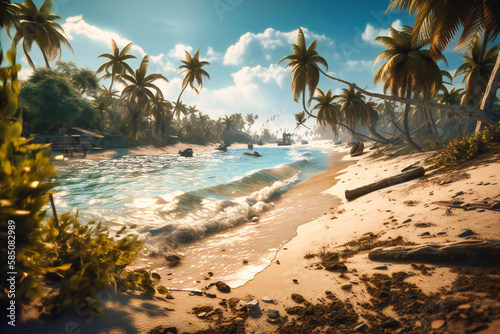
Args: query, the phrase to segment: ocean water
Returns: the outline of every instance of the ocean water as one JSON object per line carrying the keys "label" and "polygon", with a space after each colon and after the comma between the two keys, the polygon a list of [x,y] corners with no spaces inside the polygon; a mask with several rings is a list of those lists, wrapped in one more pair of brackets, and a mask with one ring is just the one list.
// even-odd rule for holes
{"label": "ocean water", "polygon": [[[275,206],[291,188],[326,169],[330,153],[305,147],[255,147],[262,157],[258,158],[244,155],[247,149],[230,149],[226,152],[213,152],[195,153],[194,157],[188,158],[167,154],[156,156],[125,156],[115,159],[98,161],[80,160],[58,163],[56,176],[51,180],[57,184],[54,196],[58,212],[66,212],[76,208],[80,209],[81,221],[101,221],[113,231],[125,225],[137,224],[136,230],[145,242],[145,247],[156,254],[176,253],[183,255],[185,265],[178,268],[166,269],[164,259],[141,258],[139,265],[151,266],[169,276],[167,283],[177,287],[191,287],[199,281],[199,276],[208,271],[216,272],[233,286],[241,285],[269,264],[277,250],[296,229],[296,225],[286,226],[279,215],[295,215],[293,210],[308,210],[307,203],[298,203],[281,208]],[[249,265],[241,266],[242,258],[251,258]],[[253,217],[260,217],[261,221],[257,223],[251,221]],[[220,251],[227,251],[221,257]]]}

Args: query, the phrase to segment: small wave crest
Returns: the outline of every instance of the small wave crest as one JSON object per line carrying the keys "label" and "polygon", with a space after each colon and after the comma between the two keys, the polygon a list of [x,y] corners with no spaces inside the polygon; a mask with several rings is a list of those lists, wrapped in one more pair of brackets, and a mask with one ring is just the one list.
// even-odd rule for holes
{"label": "small wave crest", "polygon": [[156,251],[174,248],[179,245],[200,239],[207,235],[242,224],[270,209],[275,205],[271,201],[274,196],[298,180],[300,173],[308,161],[303,160],[287,165],[282,165],[275,168],[259,170],[238,180],[208,188],[188,192],[174,196],[163,196],[156,202],[161,205],[158,214],[162,216],[165,222],[163,226],[147,230],[147,246]]}

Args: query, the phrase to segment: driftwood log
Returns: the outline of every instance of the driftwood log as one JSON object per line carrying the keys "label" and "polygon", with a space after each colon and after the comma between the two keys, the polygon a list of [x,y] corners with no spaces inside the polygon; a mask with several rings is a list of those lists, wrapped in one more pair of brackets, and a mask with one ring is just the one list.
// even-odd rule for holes
{"label": "driftwood log", "polygon": [[404,173],[399,174],[379,181],[362,187],[351,190],[346,190],[345,193],[346,199],[350,201],[364,195],[377,190],[418,178],[425,174],[425,170],[423,167],[419,167]]}
{"label": "driftwood log", "polygon": [[417,263],[440,264],[455,264],[479,266],[500,266],[500,240],[468,240],[466,241],[454,242],[450,243],[422,245],[416,246],[400,246],[385,248],[376,248],[369,252],[369,259],[374,261],[385,262],[398,262]]}

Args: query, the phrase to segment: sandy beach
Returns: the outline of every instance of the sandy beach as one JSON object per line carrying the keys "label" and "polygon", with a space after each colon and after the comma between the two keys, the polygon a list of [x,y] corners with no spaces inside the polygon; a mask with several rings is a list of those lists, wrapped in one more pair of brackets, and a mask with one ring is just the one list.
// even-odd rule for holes
{"label": "sandy beach", "polygon": [[[200,279],[200,291],[170,291],[170,300],[162,296],[150,297],[137,292],[113,294],[106,290],[97,295],[105,304],[104,316],[95,319],[87,309],[55,320],[37,320],[32,309],[25,313],[23,324],[17,328],[23,332],[42,332],[116,333],[192,333],[201,330],[206,333],[349,333],[354,330],[375,333],[465,333],[471,331],[482,333],[498,333],[500,329],[500,302],[498,292],[498,268],[489,273],[464,273],[449,266],[424,265],[408,263],[376,262],[368,258],[369,251],[378,245],[421,244],[447,243],[467,240],[459,235],[466,229],[471,230],[467,238],[481,240],[500,238],[500,213],[494,204],[500,201],[500,181],[498,155],[489,157],[471,166],[445,170],[431,170],[427,160],[433,153],[414,154],[407,156],[391,157],[376,150],[368,150],[360,157],[350,158],[344,146],[339,151],[344,154],[342,162],[290,191],[305,192],[304,187],[324,187],[321,191],[338,199],[316,219],[298,227],[296,236],[280,248],[270,265],[249,282],[226,293],[216,290],[217,268]],[[345,199],[344,192],[400,173],[404,168],[414,164],[426,167],[426,176],[373,192],[351,201]],[[179,145],[163,149],[150,149],[151,154],[175,153],[184,147]],[[331,267],[323,260],[333,253],[340,253],[338,267]],[[122,152],[112,151],[88,155],[89,159],[111,157]],[[333,144],[321,141],[315,147],[333,150]],[[438,202],[459,201],[463,203],[451,208]],[[469,209],[468,204],[482,204],[484,208]],[[196,151],[214,148],[189,145]],[[163,276],[161,282],[168,287],[168,280]],[[133,149],[126,154],[135,154]]]}

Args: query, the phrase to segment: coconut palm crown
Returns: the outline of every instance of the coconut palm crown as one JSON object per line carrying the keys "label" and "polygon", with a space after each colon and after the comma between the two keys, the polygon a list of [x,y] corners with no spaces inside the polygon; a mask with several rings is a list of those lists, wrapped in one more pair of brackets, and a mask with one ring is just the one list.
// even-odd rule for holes
{"label": "coconut palm crown", "polygon": [[[305,92],[307,87],[309,91],[309,103],[310,103],[320,79],[320,70],[319,65],[323,65],[328,71],[328,65],[325,59],[320,56],[316,50],[317,42],[315,39],[307,48],[303,31],[300,27],[297,31],[297,44],[292,44],[293,54],[284,57],[278,64],[288,60],[287,68],[291,66],[290,75],[293,75],[291,86],[293,94],[293,100],[297,103],[302,93],[303,95],[303,100],[305,100]],[[305,110],[305,101],[303,102]]]}

